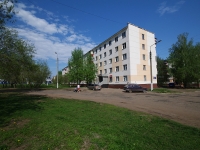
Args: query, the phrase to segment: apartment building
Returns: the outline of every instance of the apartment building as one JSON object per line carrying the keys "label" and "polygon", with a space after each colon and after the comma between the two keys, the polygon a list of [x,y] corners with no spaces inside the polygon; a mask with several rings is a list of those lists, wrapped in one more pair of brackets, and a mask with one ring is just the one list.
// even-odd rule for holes
{"label": "apartment building", "polygon": [[66,67],[62,69],[62,75],[63,75],[67,74],[69,70],[68,66],[67,65]]}
{"label": "apartment building", "polygon": [[89,52],[94,56],[94,62],[98,69],[97,77],[95,82],[100,83],[104,87],[117,88],[121,88],[128,83],[136,83],[141,85],[144,87],[150,88],[151,79],[150,64],[150,49],[152,53],[152,76],[153,86],[156,87],[157,85],[157,70],[156,53],[155,34],[144,29],[136,26],[132,24],[128,23],[127,26],[122,29],[107,39],[91,50]]}

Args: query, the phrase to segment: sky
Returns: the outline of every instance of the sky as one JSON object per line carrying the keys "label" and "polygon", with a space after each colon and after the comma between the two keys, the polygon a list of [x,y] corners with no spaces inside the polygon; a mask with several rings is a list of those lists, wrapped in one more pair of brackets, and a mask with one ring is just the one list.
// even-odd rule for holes
{"label": "sky", "polygon": [[10,26],[17,30],[20,37],[34,44],[36,52],[35,58],[46,61],[52,73],[51,76],[56,75],[56,70],[57,56],[59,61],[59,70],[61,70],[67,66],[68,59],[71,57],[71,52],[76,48],[81,48],[85,53],[93,48],[117,32],[126,26],[128,22],[154,33],[157,39],[162,41],[157,44],[157,55],[165,60],[169,55],[169,50],[174,43],[176,43],[178,35],[187,32],[189,35],[189,39],[192,38],[195,43],[200,42],[200,0],[140,0],[19,0],[15,8],[18,11],[15,17],[16,22]]}

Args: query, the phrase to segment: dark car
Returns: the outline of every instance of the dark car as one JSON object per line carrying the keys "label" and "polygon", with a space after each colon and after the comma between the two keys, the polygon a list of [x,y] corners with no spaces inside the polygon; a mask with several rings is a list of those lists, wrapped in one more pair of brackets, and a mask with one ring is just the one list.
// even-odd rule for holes
{"label": "dark car", "polygon": [[87,87],[88,89],[93,90],[101,90],[101,86],[98,84],[89,84]]}
{"label": "dark car", "polygon": [[172,88],[176,87],[175,86],[175,83],[169,83],[169,87]]}
{"label": "dark car", "polygon": [[147,90],[147,88],[144,88],[137,84],[128,84],[124,86],[124,90],[127,92],[146,92]]}

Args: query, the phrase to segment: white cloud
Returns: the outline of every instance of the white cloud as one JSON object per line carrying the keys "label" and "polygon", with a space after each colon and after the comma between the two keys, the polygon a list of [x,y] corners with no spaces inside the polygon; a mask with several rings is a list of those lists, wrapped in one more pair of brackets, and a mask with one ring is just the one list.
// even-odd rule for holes
{"label": "white cloud", "polygon": [[[17,10],[18,12],[16,16],[22,21],[28,25],[34,28],[39,31],[50,34],[61,33],[65,35],[69,32],[73,32],[73,28],[68,27],[67,25],[57,24],[58,18],[55,18],[56,21],[54,21],[54,19],[51,18],[54,17],[56,16],[51,12],[45,10],[39,7],[36,7],[32,5],[28,8],[36,9],[34,10],[29,10],[31,11],[24,10],[27,8],[24,4],[20,3],[17,6]],[[50,17],[52,21],[53,19],[54,23],[50,23],[46,20],[38,17],[36,15],[36,10],[43,11],[48,17],[49,19]]]}
{"label": "white cloud", "polygon": [[26,8],[26,6],[22,3],[18,3],[17,6],[17,8],[22,9]]}
{"label": "white cloud", "polygon": [[[17,16],[21,21],[17,28],[15,28],[18,32],[19,36],[34,44],[36,52],[35,58],[43,59],[50,62],[56,58],[55,52],[59,53],[58,54],[59,59],[59,63],[63,64],[67,65],[66,64],[68,60],[71,56],[71,51],[78,47],[82,48],[83,52],[86,53],[90,50],[96,46],[96,44],[88,37],[75,31],[73,26],[69,25],[70,20],[68,16],[64,16],[65,18],[64,20],[62,15],[59,17],[52,13],[39,7],[33,6],[35,5],[27,6],[21,3],[19,3],[17,8],[18,10]],[[56,69],[52,67],[54,66],[50,66],[51,69],[55,70]],[[50,15],[52,19],[49,18]]]}
{"label": "white cloud", "polygon": [[178,2],[174,5],[172,6],[167,6],[167,3],[165,2],[161,3],[159,8],[158,8],[157,12],[160,13],[161,16],[165,14],[166,13],[173,13],[179,10],[181,6],[182,5],[186,2],[183,0]]}
{"label": "white cloud", "polygon": [[81,35],[72,34],[74,35],[71,35],[68,37],[66,39],[67,42],[75,42],[73,41],[82,42],[89,42],[91,39],[87,37],[80,34]]}
{"label": "white cloud", "polygon": [[16,9],[18,10],[17,17],[23,21],[25,23],[35,28],[39,31],[44,32],[51,34],[59,32],[57,30],[56,24],[49,24],[46,20],[39,18],[38,18],[32,13],[28,11],[21,9]]}
{"label": "white cloud", "polygon": [[67,58],[71,57],[71,51],[78,47],[81,47],[84,52],[85,53],[92,49],[92,48],[96,46],[94,43],[90,42],[86,43],[87,42],[79,43],[71,43],[69,42],[67,43],[63,41],[60,41],[59,38],[58,38],[54,36],[50,36],[44,33],[34,31],[26,28],[24,29],[15,28],[20,36],[30,41],[35,45],[37,55],[36,53],[36,57],[38,58],[41,58],[46,60],[50,58],[54,59],[55,57],[55,53],[56,51],[59,55],[59,60],[62,62],[66,62],[67,60]]}

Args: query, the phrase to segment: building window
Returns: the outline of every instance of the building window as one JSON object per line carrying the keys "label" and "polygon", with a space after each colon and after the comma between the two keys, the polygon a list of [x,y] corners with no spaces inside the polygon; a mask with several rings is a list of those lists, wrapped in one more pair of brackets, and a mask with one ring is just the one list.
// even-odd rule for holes
{"label": "building window", "polygon": [[126,60],[127,58],[127,54],[123,54],[122,57],[123,60]]}
{"label": "building window", "polygon": [[101,51],[101,47],[99,47],[99,51]]}
{"label": "building window", "polygon": [[143,70],[146,70],[146,65],[143,65]]}
{"label": "building window", "polygon": [[142,44],[142,49],[145,50],[145,44]]}
{"label": "building window", "polygon": [[98,63],[96,63],[96,67],[98,67]]}
{"label": "building window", "polygon": [[109,77],[109,82],[112,82],[112,77]]}
{"label": "building window", "polygon": [[109,73],[112,73],[112,68],[109,68]]}
{"label": "building window", "polygon": [[99,56],[99,59],[103,58],[102,57],[101,53]]}
{"label": "building window", "polygon": [[127,70],[127,64],[125,65],[123,65],[123,70]]}
{"label": "building window", "polygon": [[126,36],[126,32],[123,32],[122,34],[122,38],[125,38]]}
{"label": "building window", "polygon": [[113,49],[109,50],[109,55],[112,55],[112,50]]}
{"label": "building window", "polygon": [[95,60],[97,61],[98,58],[97,55]]}
{"label": "building window", "polygon": [[115,42],[118,42],[118,37],[115,37]]}
{"label": "building window", "polygon": [[100,74],[102,74],[102,70],[100,70]]}
{"label": "building window", "polygon": [[144,77],[144,81],[147,81],[146,76],[145,74]]}
{"label": "building window", "polygon": [[119,66],[116,66],[116,67],[115,71],[118,72],[119,72]]}
{"label": "building window", "polygon": [[112,64],[112,59],[109,59],[109,64]]}
{"label": "building window", "polygon": [[104,61],[104,65],[107,65],[107,61]]}
{"label": "building window", "polygon": [[122,49],[125,49],[126,47],[126,43],[123,43],[122,45]]}
{"label": "building window", "polygon": [[107,74],[107,69],[104,69],[104,74]]}
{"label": "building window", "polygon": [[113,44],[111,43],[113,42],[109,41],[109,46]]}
{"label": "building window", "polygon": [[123,76],[123,81],[128,81],[128,77],[127,76]]}
{"label": "building window", "polygon": [[96,48],[95,52],[96,54],[98,50]]}
{"label": "building window", "polygon": [[106,52],[104,52],[104,59],[106,56]]}
{"label": "building window", "polygon": [[116,76],[116,82],[119,82],[119,76]]}
{"label": "building window", "polygon": [[145,40],[145,36],[146,35],[142,34],[142,40]]}
{"label": "building window", "polygon": [[115,57],[115,62],[118,62],[119,61],[119,57],[117,57],[119,56]]}
{"label": "building window", "polygon": [[99,64],[100,68],[102,66],[102,62],[100,62]]}
{"label": "building window", "polygon": [[146,60],[145,55],[144,53],[143,56],[143,60]]}
{"label": "building window", "polygon": [[104,44],[104,49],[106,49],[106,44]]}
{"label": "building window", "polygon": [[118,50],[118,46],[116,47],[115,48],[115,52],[119,51]]}

